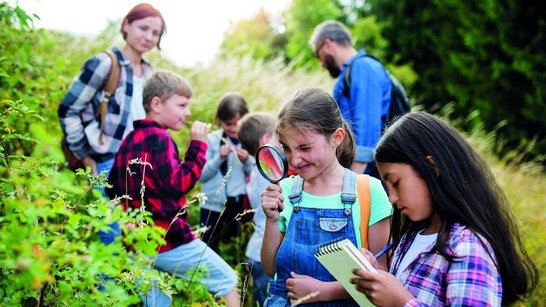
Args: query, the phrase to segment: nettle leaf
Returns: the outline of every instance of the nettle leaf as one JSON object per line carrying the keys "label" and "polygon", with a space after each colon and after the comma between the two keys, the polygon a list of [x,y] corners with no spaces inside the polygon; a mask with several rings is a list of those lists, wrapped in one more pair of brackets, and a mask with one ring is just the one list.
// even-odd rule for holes
{"label": "nettle leaf", "polygon": [[61,295],[65,295],[72,294],[72,288],[71,286],[68,282],[64,281],[60,281],[57,286],[61,293]]}
{"label": "nettle leaf", "polygon": [[176,290],[180,291],[186,288],[188,281],[187,281],[183,279],[176,279],[174,283]]}

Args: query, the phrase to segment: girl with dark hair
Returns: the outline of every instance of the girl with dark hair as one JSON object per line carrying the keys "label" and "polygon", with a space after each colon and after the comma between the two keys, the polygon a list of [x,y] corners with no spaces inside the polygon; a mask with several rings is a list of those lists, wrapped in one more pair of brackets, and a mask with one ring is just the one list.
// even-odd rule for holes
{"label": "girl with dark hair", "polygon": [[207,160],[200,179],[202,190],[206,197],[206,201],[200,204],[200,224],[207,227],[202,239],[210,248],[219,253],[219,242],[229,242],[232,238],[239,237],[241,233],[241,221],[236,219],[237,215],[243,213],[243,201],[246,191],[246,180],[254,165],[254,159],[241,145],[237,136],[237,125],[239,121],[248,111],[247,102],[240,93],[227,93],[220,99],[217,109],[215,119],[219,129],[209,134],[207,141],[208,147],[206,155]]}
{"label": "girl with dark hair", "polygon": [[388,241],[389,220],[392,210],[380,180],[369,177],[370,202],[369,219],[363,221],[368,235],[361,238],[361,211],[356,185],[356,174],[348,169],[352,162],[355,152],[353,134],[343,119],[335,100],[322,89],[309,88],[300,91],[285,104],[278,115],[276,130],[279,141],[290,165],[297,170],[298,175],[281,180],[280,185],[270,184],[262,194],[262,207],[266,216],[266,223],[261,252],[262,265],[265,272],[274,277],[269,289],[269,296],[263,306],[288,306],[295,301],[305,300],[301,303],[313,303],[326,306],[338,306],[357,305],[348,293],[318,261],[314,255],[317,246],[334,240],[349,239],[357,246],[368,246],[371,251],[378,252]]}
{"label": "girl with dark hair", "polygon": [[[435,116],[422,112],[413,112],[402,117],[386,130],[375,149],[375,157],[382,178],[388,188],[390,201],[394,208],[391,235],[393,241],[399,243],[393,255],[389,273],[379,270],[377,274],[355,269],[359,277],[352,280],[358,290],[364,293],[374,304],[382,306],[439,306],[443,305],[470,306],[499,306],[513,303],[532,291],[537,285],[538,271],[527,255],[510,212],[508,202],[487,165],[455,129]],[[370,261],[375,262],[369,251],[363,251]]]}

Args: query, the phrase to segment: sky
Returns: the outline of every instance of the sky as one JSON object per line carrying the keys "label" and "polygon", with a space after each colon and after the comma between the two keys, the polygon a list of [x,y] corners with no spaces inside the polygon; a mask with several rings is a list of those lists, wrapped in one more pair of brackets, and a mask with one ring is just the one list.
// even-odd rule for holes
{"label": "sky", "polygon": [[106,28],[109,21],[121,20],[134,5],[143,2],[149,3],[161,11],[167,26],[167,31],[162,40],[161,44],[163,56],[172,60],[177,64],[183,66],[206,65],[213,59],[223,39],[224,34],[230,24],[239,20],[251,18],[262,6],[274,18],[279,18],[281,14],[290,4],[291,0],[91,0],[14,0],[8,2],[12,4],[18,3],[27,13],[39,15],[40,19],[35,21],[35,27],[62,31],[80,35],[96,35]]}

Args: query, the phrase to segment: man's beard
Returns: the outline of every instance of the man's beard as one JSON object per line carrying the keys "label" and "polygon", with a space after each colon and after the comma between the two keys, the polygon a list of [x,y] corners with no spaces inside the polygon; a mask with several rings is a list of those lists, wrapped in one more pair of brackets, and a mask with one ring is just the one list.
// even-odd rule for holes
{"label": "man's beard", "polygon": [[329,55],[325,55],[324,60],[325,67],[328,71],[331,77],[335,79],[336,78],[338,77],[340,73],[340,69],[336,64],[334,59],[333,56],[328,54]]}

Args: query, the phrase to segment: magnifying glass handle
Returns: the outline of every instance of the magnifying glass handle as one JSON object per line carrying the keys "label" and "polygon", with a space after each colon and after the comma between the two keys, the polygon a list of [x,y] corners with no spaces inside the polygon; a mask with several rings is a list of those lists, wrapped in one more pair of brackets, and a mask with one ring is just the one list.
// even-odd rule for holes
{"label": "magnifying glass handle", "polygon": [[277,213],[276,215],[275,211],[282,212],[284,208],[284,205],[282,201],[283,198],[281,189],[279,183],[270,183],[265,189],[262,195],[262,207],[268,218],[276,218]]}

